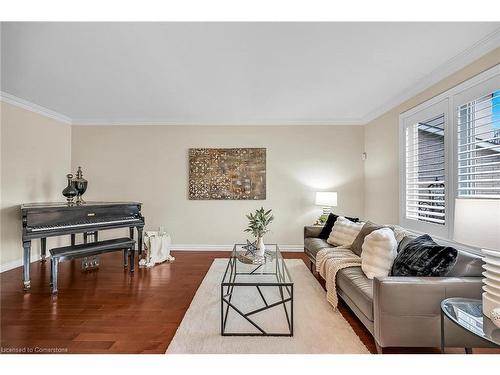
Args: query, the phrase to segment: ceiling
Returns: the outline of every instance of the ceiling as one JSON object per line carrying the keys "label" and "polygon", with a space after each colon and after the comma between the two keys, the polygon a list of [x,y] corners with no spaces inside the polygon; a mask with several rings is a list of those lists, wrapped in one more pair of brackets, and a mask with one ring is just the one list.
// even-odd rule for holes
{"label": "ceiling", "polygon": [[500,44],[500,23],[52,23],[2,23],[1,88],[3,94],[17,97],[69,117],[76,124],[125,124],[142,123],[189,124],[361,124],[380,114],[434,83]]}

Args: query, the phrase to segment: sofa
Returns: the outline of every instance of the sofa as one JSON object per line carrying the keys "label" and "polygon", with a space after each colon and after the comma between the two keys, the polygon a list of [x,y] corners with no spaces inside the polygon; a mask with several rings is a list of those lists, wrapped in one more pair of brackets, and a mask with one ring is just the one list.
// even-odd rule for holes
{"label": "sofa", "polygon": [[[336,286],[338,295],[373,335],[378,352],[382,352],[384,347],[439,347],[441,338],[440,304],[442,300],[451,297],[482,298],[482,266],[483,262],[476,249],[459,244],[433,239],[439,244],[452,246],[458,250],[457,262],[446,277],[377,277],[372,280],[367,278],[360,267],[351,267],[340,270],[337,274]],[[311,271],[315,270],[316,255],[320,250],[334,247],[319,237],[322,226],[305,226],[304,231],[304,250],[310,261]],[[445,322],[447,346],[466,347],[475,347],[484,346],[472,335],[465,338],[463,332],[450,322]]]}

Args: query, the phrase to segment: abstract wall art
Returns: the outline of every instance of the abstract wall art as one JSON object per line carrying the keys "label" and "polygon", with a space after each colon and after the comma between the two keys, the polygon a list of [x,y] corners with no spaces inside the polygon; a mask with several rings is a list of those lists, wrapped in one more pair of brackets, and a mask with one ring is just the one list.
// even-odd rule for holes
{"label": "abstract wall art", "polygon": [[191,148],[189,152],[189,200],[266,200],[266,148]]}

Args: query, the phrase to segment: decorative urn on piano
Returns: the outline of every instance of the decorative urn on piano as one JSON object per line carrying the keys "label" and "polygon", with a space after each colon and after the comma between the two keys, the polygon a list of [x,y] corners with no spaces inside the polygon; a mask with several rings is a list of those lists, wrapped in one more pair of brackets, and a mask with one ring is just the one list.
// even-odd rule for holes
{"label": "decorative urn on piano", "polygon": [[85,192],[87,188],[88,182],[87,180],[83,178],[83,173],[81,167],[79,166],[76,174],[76,178],[74,179],[73,180],[73,186],[77,191],[76,203],[79,204],[84,204],[85,202],[82,198],[82,196]]}
{"label": "decorative urn on piano", "polygon": [[74,197],[78,195],[78,192],[73,185],[73,175],[71,174],[67,174],[68,185],[67,186],[62,192],[63,196],[65,196],[69,205],[72,205]]}

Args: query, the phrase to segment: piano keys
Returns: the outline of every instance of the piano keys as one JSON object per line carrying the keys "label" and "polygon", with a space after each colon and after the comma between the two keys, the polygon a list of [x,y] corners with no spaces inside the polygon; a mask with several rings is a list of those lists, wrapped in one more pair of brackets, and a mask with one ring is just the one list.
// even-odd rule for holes
{"label": "piano keys", "polygon": [[23,261],[24,265],[23,277],[24,289],[30,289],[30,275],[31,241],[37,239],[41,240],[41,259],[45,261],[46,251],[46,238],[55,236],[70,235],[72,244],[74,244],[76,233],[86,233],[119,228],[129,228],[130,237],[134,239],[134,228],[137,229],[138,236],[137,240],[139,255],[142,251],[142,234],[145,220],[141,212],[142,203],[134,202],[88,202],[78,205],[69,205],[65,203],[34,203],[21,205],[22,223]]}

